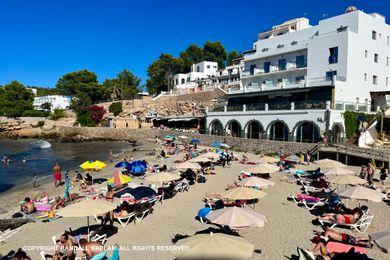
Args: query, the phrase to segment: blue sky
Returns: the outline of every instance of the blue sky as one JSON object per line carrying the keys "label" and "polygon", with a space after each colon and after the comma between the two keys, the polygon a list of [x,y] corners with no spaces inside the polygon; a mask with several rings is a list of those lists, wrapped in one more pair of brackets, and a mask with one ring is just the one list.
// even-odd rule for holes
{"label": "blue sky", "polygon": [[160,53],[169,53],[176,55],[190,44],[202,44],[206,41],[221,41],[229,51],[234,49],[241,51],[250,48],[258,33],[288,19],[305,16],[311,20],[311,24],[317,24],[323,15],[332,16],[343,13],[347,6],[353,5],[366,12],[378,12],[390,18],[390,3],[386,0],[361,0],[357,1],[331,0],[280,0],[276,1],[244,0],[142,0],[136,1],[126,0],[0,0],[0,85],[17,79],[24,84],[51,87],[55,85],[59,77],[65,73],[86,68],[95,72],[100,82],[107,78],[113,77],[120,71],[127,68],[145,81],[147,77],[146,69],[150,63],[158,57]]}

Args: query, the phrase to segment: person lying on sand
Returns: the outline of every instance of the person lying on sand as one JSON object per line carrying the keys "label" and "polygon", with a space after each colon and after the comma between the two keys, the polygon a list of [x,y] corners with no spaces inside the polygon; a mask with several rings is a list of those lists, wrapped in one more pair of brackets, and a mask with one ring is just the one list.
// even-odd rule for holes
{"label": "person lying on sand", "polygon": [[367,247],[372,248],[373,244],[371,242],[369,238],[361,237],[355,237],[345,233],[340,233],[334,230],[332,230],[327,227],[326,227],[323,232],[318,231],[314,230],[313,232],[321,239],[323,239],[326,241],[330,240],[338,242],[342,242],[342,243],[350,245],[355,246]]}
{"label": "person lying on sand", "polygon": [[320,242],[310,251],[314,254],[318,251],[321,253],[315,257],[316,260],[334,260],[338,259],[339,260],[352,259],[357,260],[362,259],[368,259],[367,255],[358,253],[354,251],[356,250],[352,247],[348,252],[336,253],[329,253],[326,248],[326,246],[321,242]]}
{"label": "person lying on sand", "polygon": [[26,197],[23,204],[21,204],[21,208],[20,210],[25,213],[28,214],[30,214],[36,211],[36,209],[33,203],[29,197]]}
{"label": "person lying on sand", "polygon": [[330,221],[340,224],[353,224],[357,222],[362,216],[363,215],[363,211],[359,209],[358,209],[350,214],[344,214],[328,213],[324,215],[317,217],[317,220],[321,220]]}
{"label": "person lying on sand", "polygon": [[85,255],[90,259],[96,255],[97,255],[102,252],[104,248],[102,244],[98,242],[89,242],[85,239],[81,239],[79,242],[79,244],[82,248]]}

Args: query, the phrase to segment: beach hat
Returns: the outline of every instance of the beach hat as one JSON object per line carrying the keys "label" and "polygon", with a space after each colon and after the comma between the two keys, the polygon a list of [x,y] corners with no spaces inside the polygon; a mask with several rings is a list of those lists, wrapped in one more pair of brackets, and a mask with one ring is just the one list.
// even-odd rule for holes
{"label": "beach hat", "polygon": [[237,200],[245,200],[256,199],[261,198],[267,195],[267,193],[263,191],[251,188],[245,187],[237,187],[226,191],[223,195],[222,193],[222,197],[226,199]]}
{"label": "beach hat", "polygon": [[355,185],[364,184],[368,181],[365,180],[360,178],[353,175],[343,174],[345,175],[339,175],[329,179],[329,182],[337,184],[351,185]]}
{"label": "beach hat", "polygon": [[377,202],[381,202],[385,196],[385,195],[378,191],[361,186],[356,186],[346,190],[339,194],[340,197],[348,198],[350,199],[363,200]]}
{"label": "beach hat", "polygon": [[219,209],[210,213],[207,218],[211,223],[227,226],[231,228],[236,229],[244,228],[253,226],[258,227],[263,227],[267,220],[265,216],[254,211],[246,208],[238,207],[224,207],[226,208]]}
{"label": "beach hat", "polygon": [[387,253],[390,249],[390,228],[387,228],[373,234],[369,235],[370,239],[376,243],[381,249],[386,251]]}
{"label": "beach hat", "polygon": [[181,177],[177,174],[175,174],[167,172],[160,172],[162,173],[158,173],[151,175],[145,177],[145,180],[153,182],[168,182],[180,179]]}
{"label": "beach hat", "polygon": [[181,242],[178,243],[179,246],[188,248],[188,250],[184,250],[175,252],[175,255],[177,259],[247,259],[253,256],[254,245],[250,243],[244,239],[240,237],[218,233],[211,233],[209,234],[198,234],[191,238],[185,239]]}
{"label": "beach hat", "polygon": [[246,178],[238,182],[239,187],[240,186],[251,187],[263,188],[267,188],[271,186],[274,186],[275,183],[271,181],[262,178],[256,177],[248,177],[250,178]]}

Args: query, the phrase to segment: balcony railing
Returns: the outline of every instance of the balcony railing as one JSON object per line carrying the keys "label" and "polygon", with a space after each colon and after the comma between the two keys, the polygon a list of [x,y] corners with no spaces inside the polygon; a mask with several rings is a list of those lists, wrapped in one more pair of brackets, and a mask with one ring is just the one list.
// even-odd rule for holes
{"label": "balcony railing", "polygon": [[295,109],[326,109],[326,101],[302,101],[300,102],[294,102]]}
{"label": "balcony railing", "polygon": [[293,71],[299,69],[306,68],[307,66],[307,60],[304,60],[304,61],[300,63],[292,62],[288,62],[285,67],[280,67],[276,65],[271,65],[268,71],[263,68],[257,68],[252,71],[250,70],[245,70],[242,72],[242,76],[244,77],[257,76],[264,75],[272,73],[284,72]]}
{"label": "balcony railing", "polygon": [[231,106],[227,106],[227,111],[243,111],[243,106],[241,105],[229,105]]}
{"label": "balcony railing", "polygon": [[291,104],[290,102],[270,102],[268,105],[268,109],[271,110],[291,110],[292,105]]}
{"label": "balcony railing", "polygon": [[246,106],[246,110],[249,111],[261,111],[265,110],[265,104],[247,104]]}

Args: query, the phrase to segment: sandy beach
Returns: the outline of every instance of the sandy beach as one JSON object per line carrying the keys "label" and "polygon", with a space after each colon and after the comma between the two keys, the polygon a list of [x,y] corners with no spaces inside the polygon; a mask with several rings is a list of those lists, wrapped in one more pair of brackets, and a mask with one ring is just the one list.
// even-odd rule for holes
{"label": "sandy beach", "polygon": [[[236,181],[240,171],[252,167],[249,165],[243,165],[236,161],[226,168],[216,166],[215,175],[208,175],[206,183],[197,183],[191,186],[188,192],[178,194],[174,197],[156,205],[153,212],[140,222],[122,227],[116,221],[116,233],[109,237],[106,245],[113,245],[117,244],[127,249],[120,252],[121,259],[174,259],[174,254],[159,247],[173,245],[172,240],[177,234],[190,236],[213,226],[198,222],[194,218],[199,210],[204,204],[202,200],[206,193],[223,193],[228,185]],[[293,195],[299,192],[299,187],[294,183],[287,183],[285,174],[279,173],[273,173],[270,178],[276,185],[266,190],[268,194],[257,203],[254,210],[266,216],[268,221],[263,228],[252,228],[240,230],[239,234],[254,245],[260,253],[254,253],[253,259],[284,259],[296,254],[296,247],[311,248],[313,244],[309,241],[313,236],[313,229],[320,230],[320,226],[314,226],[311,221],[316,217],[307,210],[299,207],[287,200],[288,196]],[[30,223],[22,226],[21,231],[8,239],[0,245],[0,253],[5,254],[12,250],[29,246],[35,246],[52,245],[51,239],[52,235],[58,235],[70,227],[75,230],[86,225],[86,218],[61,218],[49,223]],[[375,216],[365,235],[375,232],[390,226],[389,206],[382,202],[380,203],[366,202],[371,214]],[[51,182],[39,187],[36,191],[26,190],[15,191],[0,197],[2,205],[8,209],[27,195],[31,196],[41,190],[50,190],[50,195],[62,194],[63,190],[59,188],[55,191]],[[367,249],[368,256],[374,259],[385,259],[389,256],[381,251],[375,245],[373,249]],[[112,176],[114,166],[110,165],[104,171],[97,173],[96,177],[106,178]],[[157,163],[171,165],[174,159],[158,160],[153,157],[143,156],[151,163]],[[34,259],[40,259],[39,250],[33,250],[26,252]],[[145,153],[146,148],[136,154],[129,151],[125,152],[124,156],[132,153],[135,159]],[[260,156],[248,153],[249,161],[257,161]],[[346,202],[349,207],[357,206],[357,202]],[[140,183],[145,181],[138,179],[134,183]],[[350,234],[354,234],[350,230],[342,229]]]}

